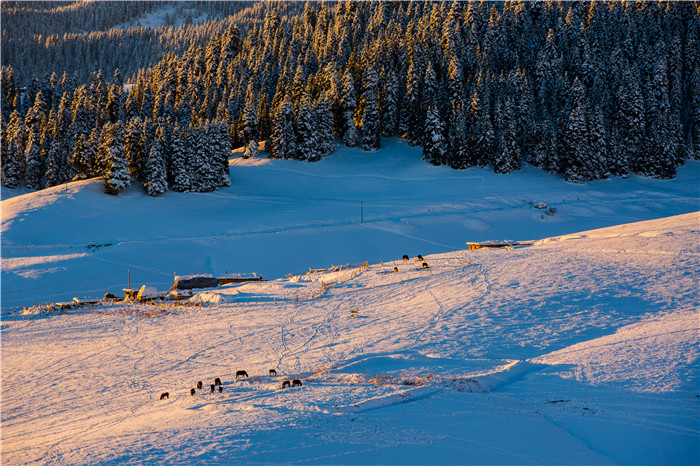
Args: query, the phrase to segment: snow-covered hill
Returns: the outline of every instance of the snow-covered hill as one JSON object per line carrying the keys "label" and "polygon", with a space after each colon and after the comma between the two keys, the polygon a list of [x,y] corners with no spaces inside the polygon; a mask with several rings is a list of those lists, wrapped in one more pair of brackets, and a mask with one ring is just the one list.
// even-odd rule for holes
{"label": "snow-covered hill", "polygon": [[[109,291],[117,295],[127,284],[127,270],[131,270],[131,286],[152,285],[166,291],[173,283],[173,274],[256,272],[266,278],[276,278],[292,272],[340,264],[389,260],[408,254],[434,254],[464,249],[466,241],[536,239],[625,223],[699,211],[700,162],[688,161],[674,180],[654,180],[633,176],[627,180],[613,178],[576,186],[527,165],[519,172],[501,176],[477,167],[462,171],[433,166],[421,160],[421,149],[409,147],[401,138],[382,139],[382,148],[378,153],[339,147],[331,157],[317,163],[262,159],[257,161],[232,160],[231,169],[232,187],[211,193],[167,193],[159,198],[149,198],[137,185],[116,197],[105,195],[102,180],[89,180],[13,197],[14,191],[3,189],[2,214],[2,304],[4,308],[83,297],[100,297]],[[533,207],[539,203],[547,203],[546,210]]]}
{"label": "snow-covered hill", "polygon": [[[212,258],[255,257],[262,266],[278,257],[289,273],[312,266],[371,260],[369,265],[204,290],[191,300],[199,306],[103,305],[74,310],[65,315],[9,316],[2,323],[2,464],[302,463],[697,464],[700,459],[699,369],[700,321],[697,286],[700,264],[698,212],[580,232],[572,227],[622,221],[626,215],[649,216],[696,205],[697,164],[684,167],[677,181],[610,180],[579,187],[558,182],[533,170],[501,178],[481,170],[453,172],[401,163],[381,174],[388,162],[371,163],[370,154],[348,152],[327,163],[345,163],[346,178],[332,177],[338,167],[271,162],[233,164],[234,189],[194,197],[172,194],[151,201],[134,190],[117,198],[103,196],[96,182],[69,185],[66,197],[44,192],[3,201],[3,300],[8,276],[37,273],[39,287],[53,268],[99,274],[101,263],[138,260],[156,274],[167,260],[224,267]],[[542,239],[527,248],[466,250],[458,242],[493,238]],[[351,200],[360,195],[369,200],[363,225],[348,220]],[[35,243],[46,245],[5,259],[5,234],[10,235],[10,252]],[[546,216],[518,198],[557,207],[556,216]],[[64,233],[53,225],[70,212],[70,230]],[[283,380],[301,379],[302,387],[281,389]],[[559,228],[567,234],[547,238],[536,233]],[[264,252],[278,238],[290,249]],[[222,393],[208,390],[217,376],[224,382]],[[189,391],[201,379],[205,386],[192,397]],[[313,248],[330,242],[335,234],[337,248]],[[49,231],[35,231],[43,215]],[[412,257],[422,252],[428,269]],[[235,379],[237,370],[246,370],[250,377]],[[95,241],[114,245],[86,249]],[[179,214],[180,223],[163,224]],[[249,270],[228,265],[228,272]]]}
{"label": "snow-covered hill", "polygon": [[[3,322],[2,371],[2,451],[4,464],[47,463],[69,464],[235,462],[390,463],[614,463],[693,464],[698,460],[698,349],[700,325],[696,285],[700,259],[697,247],[699,214],[695,213],[543,240],[530,247],[453,252],[426,256],[427,271],[417,261],[394,261],[363,268],[293,276],[275,281],[228,286],[196,295],[194,301],[205,306],[103,305],[53,317],[12,318]],[[223,380],[224,393],[211,393],[207,386],[218,376]],[[299,377],[304,386],[281,390],[281,381]],[[191,397],[188,390],[203,379],[205,388]],[[235,372],[243,368],[251,377],[236,380]],[[170,399],[158,399],[167,390]]]}

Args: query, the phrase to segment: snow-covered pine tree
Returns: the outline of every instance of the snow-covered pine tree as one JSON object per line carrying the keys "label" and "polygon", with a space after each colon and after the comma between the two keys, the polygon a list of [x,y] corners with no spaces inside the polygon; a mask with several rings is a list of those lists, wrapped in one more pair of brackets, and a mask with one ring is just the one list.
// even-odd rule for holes
{"label": "snow-covered pine tree", "polygon": [[664,179],[669,179],[674,177],[676,173],[677,153],[679,146],[677,129],[672,120],[673,116],[669,101],[667,64],[665,50],[663,44],[657,54],[657,60],[654,67],[651,82],[647,120],[647,133],[644,156],[635,161],[634,169],[638,173],[645,176]]}
{"label": "snow-covered pine tree", "polygon": [[569,116],[566,131],[566,156],[565,179],[570,182],[579,183],[584,183],[594,178],[590,172],[588,160],[592,157],[589,143],[588,126],[590,108],[583,84],[576,78],[572,88],[574,103],[574,107]]}
{"label": "snow-covered pine tree", "polygon": [[231,146],[228,138],[228,134],[225,123],[214,121],[208,125],[207,131],[210,139],[211,158],[214,169],[218,174],[218,178],[216,184],[217,187],[227,187],[231,186],[228,159],[231,152]]}
{"label": "snow-covered pine tree", "polygon": [[195,176],[193,176],[193,186],[191,190],[199,192],[209,192],[217,189],[221,174],[216,167],[216,158],[211,149],[211,139],[207,124],[190,132],[190,137],[188,137],[188,149],[191,149],[190,158]]}
{"label": "snow-covered pine tree", "polygon": [[423,101],[422,96],[421,84],[420,65],[415,62],[419,60],[412,55],[408,68],[406,80],[407,99],[402,118],[404,122],[406,131],[405,135],[409,145],[416,146],[421,144],[423,131],[423,116],[421,110],[421,106]]}
{"label": "snow-covered pine tree", "polygon": [[170,158],[171,162],[169,168],[170,172],[169,175],[172,185],[172,190],[179,192],[187,192],[190,190],[192,183],[190,169],[190,164],[188,158],[188,152],[185,148],[183,140],[182,132],[178,124],[176,123],[170,136]]}
{"label": "snow-covered pine tree", "polygon": [[105,183],[106,192],[113,195],[116,195],[128,187],[131,181],[124,152],[124,129],[121,121],[113,124],[107,122],[103,128],[103,136],[98,152],[98,158],[104,160],[105,166],[103,176]]}
{"label": "snow-covered pine tree", "polygon": [[243,154],[243,158],[247,159],[250,158],[257,159],[259,154],[258,146],[258,142],[256,138],[251,138],[245,147]]}
{"label": "snow-covered pine tree", "polygon": [[610,153],[609,162],[612,174],[624,178],[629,177],[629,168],[641,157],[645,131],[644,103],[642,94],[639,84],[638,72],[636,68],[632,68],[626,62],[623,72],[622,84],[617,92],[616,135],[614,142],[613,149]]}
{"label": "snow-covered pine tree", "polygon": [[315,107],[318,132],[318,138],[319,150],[322,157],[328,156],[334,152],[335,148],[335,138],[333,129],[334,117],[330,100],[325,93],[316,103]]}
{"label": "snow-covered pine tree", "polygon": [[350,72],[347,70],[344,76],[341,104],[343,115],[344,126],[343,131],[343,142],[346,147],[356,147],[358,142],[357,132],[353,116],[357,106],[356,94],[354,80]]}
{"label": "snow-covered pine tree", "polygon": [[167,189],[167,178],[165,158],[165,150],[166,146],[165,135],[165,131],[162,125],[157,125],[155,140],[151,144],[147,162],[144,187],[148,195],[154,197],[162,195]]}
{"label": "snow-covered pine tree", "polygon": [[6,130],[7,141],[3,141],[7,144],[7,152],[3,166],[2,179],[3,185],[9,188],[14,189],[19,188],[25,176],[24,138],[24,122],[17,110],[12,110]]}
{"label": "snow-covered pine tree", "polygon": [[433,103],[427,110],[426,115],[425,129],[423,147],[423,159],[429,161],[435,165],[439,165],[444,164],[444,146],[443,126],[436,107]]}
{"label": "snow-covered pine tree", "polygon": [[593,179],[607,178],[610,174],[608,156],[608,144],[607,135],[605,129],[603,114],[600,107],[596,106],[592,111],[590,115],[590,119],[588,123],[589,132],[589,142],[591,153],[590,165]]}
{"label": "snow-covered pine tree", "polygon": [[25,118],[25,125],[27,137],[25,147],[26,170],[25,177],[25,184],[28,189],[42,190],[45,160],[43,143],[47,114],[47,105],[43,94],[40,90],[36,95],[34,105],[29,109]]}
{"label": "snow-covered pine tree", "polygon": [[362,143],[361,148],[366,151],[372,150],[376,150],[380,148],[380,121],[378,95],[378,78],[374,66],[370,66],[365,72],[364,81],[364,90],[361,98],[363,111],[361,116],[362,136]]}
{"label": "snow-covered pine tree", "polygon": [[[445,151],[445,163],[456,169],[463,169],[467,167],[466,134],[466,116],[465,99],[466,99],[460,62],[456,56],[453,56],[448,70],[448,99],[449,112],[447,122],[447,135]],[[456,14],[451,8],[451,15]]]}
{"label": "snow-covered pine tree", "polygon": [[315,113],[312,109],[308,94],[306,92],[302,98],[299,110],[299,114],[297,120],[297,159],[305,161],[315,161],[320,160],[322,156],[319,150],[318,143],[318,133],[316,127],[316,122]]}
{"label": "snow-covered pine tree", "polygon": [[124,146],[128,169],[131,175],[140,180],[145,181],[147,174],[147,170],[143,170],[145,160],[148,154],[145,153],[144,142],[144,121],[139,117],[135,117],[128,120],[126,124],[125,139],[125,144]]}
{"label": "snow-covered pine tree", "polygon": [[272,157],[283,159],[296,158],[296,136],[294,128],[294,122],[295,118],[291,102],[288,96],[285,96],[278,108],[277,112],[274,118],[271,140],[272,143],[270,148]]}
{"label": "snow-covered pine tree", "polygon": [[[256,94],[253,86],[253,82],[251,81],[248,86],[246,94],[246,101],[243,113],[243,122],[244,126],[243,131],[243,141],[248,147],[251,140],[255,140],[256,144],[257,144],[259,128],[259,123],[257,109]],[[257,146],[256,146],[255,150],[257,150]]]}
{"label": "snow-covered pine tree", "polygon": [[608,175],[607,164],[607,143],[602,114],[599,108],[591,110],[589,100],[582,82],[575,78],[572,88],[574,107],[569,116],[566,131],[566,143],[567,151],[566,158],[565,179],[570,182],[579,183],[602,178]]}
{"label": "snow-covered pine tree", "polygon": [[384,136],[394,136],[398,130],[398,80],[395,73],[391,70],[381,88],[380,110],[381,114],[381,131]]}
{"label": "snow-covered pine tree", "polygon": [[494,172],[503,174],[512,172],[521,168],[521,155],[520,148],[517,142],[517,127],[515,119],[515,111],[513,104],[509,98],[502,104],[498,106],[496,119],[499,123],[499,131],[498,146],[494,161]]}

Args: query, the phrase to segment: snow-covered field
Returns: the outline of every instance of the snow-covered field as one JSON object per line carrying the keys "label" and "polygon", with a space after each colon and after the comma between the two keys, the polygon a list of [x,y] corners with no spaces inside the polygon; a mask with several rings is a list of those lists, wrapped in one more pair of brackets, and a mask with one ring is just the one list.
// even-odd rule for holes
{"label": "snow-covered field", "polygon": [[[87,181],[2,201],[2,306],[83,295],[96,296],[126,286],[126,268],[132,269],[132,286],[148,284],[168,289],[173,274],[258,272],[271,281],[225,286],[193,297],[198,306],[102,305],[82,308],[63,315],[2,316],[2,464],[303,463],[696,464],[700,461],[699,314],[697,285],[700,266],[697,161],[680,168],[678,180],[611,179],[576,187],[531,168],[503,177],[478,169],[457,172],[421,163],[401,141],[385,140],[390,156],[343,149],[317,165],[284,161],[232,162],[233,188],[209,194],[167,194],[161,199],[148,199],[135,187],[120,197],[103,196],[99,181]],[[464,242],[490,239],[537,240],[531,247],[466,251]],[[308,268],[369,261],[369,265],[305,275]],[[557,210],[551,217],[532,206],[540,201]],[[281,389],[282,380],[299,378],[304,386]],[[208,390],[216,376],[223,380],[223,393]],[[201,379],[205,386],[192,397],[188,391]],[[422,254],[430,268],[423,270],[414,255]],[[250,377],[235,379],[236,370],[246,370]],[[360,224],[360,199],[364,201],[364,223]]]}
{"label": "snow-covered field", "polygon": [[[424,163],[419,148],[411,148],[402,139],[383,139],[379,153],[339,147],[333,155],[318,163],[233,159],[231,169],[232,187],[209,193],[167,193],[158,199],[143,195],[143,188],[136,185],[117,197],[105,195],[102,180],[89,180],[11,198],[16,190],[2,190],[2,306],[6,308],[44,302],[69,301],[76,297],[101,297],[108,291],[118,295],[127,284],[127,270],[131,270],[132,288],[147,284],[166,291],[173,283],[173,274],[259,273],[265,278],[278,278],[290,273],[348,263],[378,262],[408,255],[443,253],[464,249],[467,241],[503,240],[531,240],[620,224],[700,211],[700,162],[690,160],[674,180],[653,180],[632,176],[628,181],[613,178],[576,186],[530,166],[509,175],[497,175],[486,169],[453,170]],[[542,201],[549,206],[542,210],[532,207]],[[555,215],[546,215],[553,207]]]}

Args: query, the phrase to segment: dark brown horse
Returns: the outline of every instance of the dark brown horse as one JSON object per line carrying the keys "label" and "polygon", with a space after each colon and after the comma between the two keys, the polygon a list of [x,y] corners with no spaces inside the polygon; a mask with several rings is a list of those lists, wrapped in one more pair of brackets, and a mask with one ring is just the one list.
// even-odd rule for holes
{"label": "dark brown horse", "polygon": [[248,373],[244,370],[238,370],[236,373],[235,378],[238,379],[239,377],[239,376],[244,378],[248,377]]}
{"label": "dark brown horse", "polygon": [[160,398],[161,400],[165,399],[169,399],[169,393],[167,392],[165,392],[161,394]]}

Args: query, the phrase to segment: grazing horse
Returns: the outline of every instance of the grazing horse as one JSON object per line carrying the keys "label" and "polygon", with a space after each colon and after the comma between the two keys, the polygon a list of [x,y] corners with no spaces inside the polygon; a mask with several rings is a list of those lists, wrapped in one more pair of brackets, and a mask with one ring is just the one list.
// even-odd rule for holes
{"label": "grazing horse", "polygon": [[110,293],[106,293],[104,296],[103,300],[106,301],[110,301],[110,300],[114,301],[116,296]]}
{"label": "grazing horse", "polygon": [[215,389],[215,385],[213,384],[210,385],[211,393],[214,393]]}
{"label": "grazing horse", "polygon": [[161,394],[160,398],[161,400],[165,399],[169,399],[169,392],[165,392]]}
{"label": "grazing horse", "polygon": [[244,370],[238,370],[236,373],[235,378],[238,379],[239,377],[239,376],[244,378],[248,377],[248,373]]}
{"label": "grazing horse", "polygon": [[223,391],[223,386],[221,385],[219,385],[219,392],[222,393]]}
{"label": "grazing horse", "polygon": [[301,386],[302,386],[302,384],[301,380],[297,379],[294,379],[292,382],[292,387]]}
{"label": "grazing horse", "polygon": [[402,260],[405,261],[409,261],[409,256],[407,255],[403,255],[403,256]]}
{"label": "grazing horse", "polygon": [[271,369],[269,370],[269,374],[270,378],[272,376],[276,376],[277,374],[276,375],[276,371],[275,369]]}
{"label": "grazing horse", "polygon": [[284,389],[286,387],[290,387],[290,381],[288,380],[286,380],[282,382],[282,389]]}
{"label": "grazing horse", "polygon": [[429,267],[427,263],[425,262],[423,262],[422,267],[424,269],[428,269]]}
{"label": "grazing horse", "polygon": [[398,268],[396,267],[394,267],[393,272],[398,272]]}
{"label": "grazing horse", "polygon": [[190,391],[191,396],[194,396],[196,392],[196,391],[193,387]]}
{"label": "grazing horse", "polygon": [[218,378],[215,378],[214,385],[219,386],[217,385],[222,385],[222,383],[220,379],[220,378],[216,377]]}
{"label": "grazing horse", "polygon": [[196,387],[198,390],[202,388],[203,384],[202,381],[198,381],[196,385]]}
{"label": "grazing horse", "polygon": [[418,261],[422,261],[424,260],[423,256],[419,254],[418,256],[417,254],[417,259]]}

